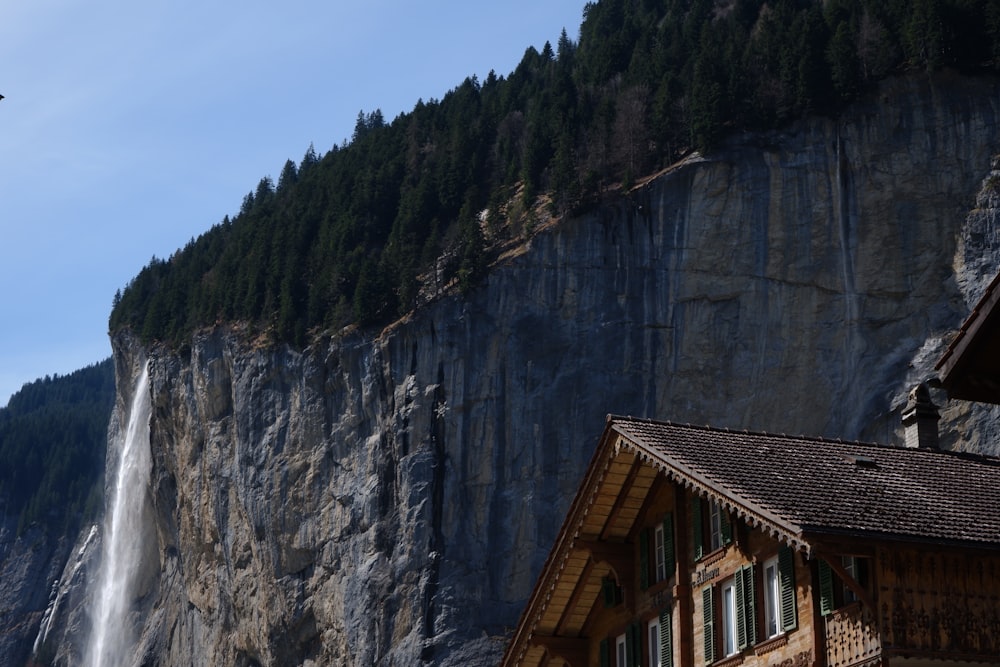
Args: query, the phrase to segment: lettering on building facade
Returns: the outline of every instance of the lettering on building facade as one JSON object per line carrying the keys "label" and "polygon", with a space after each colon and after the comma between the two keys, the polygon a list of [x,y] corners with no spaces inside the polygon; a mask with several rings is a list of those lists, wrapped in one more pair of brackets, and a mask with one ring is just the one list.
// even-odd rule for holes
{"label": "lettering on building facade", "polygon": [[692,585],[699,586],[710,582],[718,577],[720,573],[720,569],[717,567],[709,569],[703,569],[696,572],[693,578]]}

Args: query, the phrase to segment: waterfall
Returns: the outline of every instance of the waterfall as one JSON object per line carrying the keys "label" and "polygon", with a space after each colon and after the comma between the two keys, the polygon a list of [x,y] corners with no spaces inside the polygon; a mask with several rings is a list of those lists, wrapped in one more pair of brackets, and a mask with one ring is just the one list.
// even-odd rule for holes
{"label": "waterfall", "polygon": [[116,667],[124,662],[132,642],[128,614],[144,548],[142,537],[144,530],[143,507],[151,469],[149,426],[151,410],[148,369],[144,366],[136,384],[124,440],[117,443],[119,454],[114,486],[111,490],[111,502],[106,507],[101,565],[91,598],[92,626],[84,664],[94,667]]}

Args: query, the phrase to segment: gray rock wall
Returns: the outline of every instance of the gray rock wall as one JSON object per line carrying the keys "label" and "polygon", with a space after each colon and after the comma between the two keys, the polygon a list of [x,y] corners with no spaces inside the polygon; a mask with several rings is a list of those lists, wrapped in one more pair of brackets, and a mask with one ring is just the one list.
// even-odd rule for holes
{"label": "gray rock wall", "polygon": [[3,517],[0,521],[0,603],[0,664],[22,666],[31,654],[34,639],[50,598],[55,598],[62,563],[66,560],[71,547],[70,538],[53,535],[34,524],[20,536],[16,535],[17,518]]}
{"label": "gray rock wall", "polygon": [[[779,134],[746,136],[707,158],[693,158],[588,215],[544,228],[527,246],[503,259],[471,295],[444,297],[374,337],[356,332],[326,338],[302,352],[259,345],[234,327],[195,336],[188,356],[142,348],[126,335],[113,341],[121,368],[134,367],[148,354],[153,368],[153,500],[158,550],[142,603],[147,610],[140,655],[157,665],[495,664],[543,563],[609,412],[731,427],[898,442],[898,406],[913,382],[927,378],[947,336],[963,321],[977,284],[966,273],[990,274],[996,265],[991,213],[966,218],[998,146],[998,83],[945,76],[897,80],[838,120],[811,120]],[[948,429],[979,433],[983,413],[948,406]]]}

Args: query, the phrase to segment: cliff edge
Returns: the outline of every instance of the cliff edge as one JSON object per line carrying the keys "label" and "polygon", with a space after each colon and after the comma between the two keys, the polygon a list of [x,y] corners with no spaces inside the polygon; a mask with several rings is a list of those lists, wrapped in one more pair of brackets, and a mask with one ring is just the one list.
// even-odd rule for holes
{"label": "cliff edge", "polygon": [[[153,478],[149,502],[157,539],[136,620],[142,632],[136,660],[149,665],[489,665],[497,663],[610,412],[729,427],[898,442],[898,409],[912,383],[928,377],[939,352],[998,263],[991,202],[976,199],[1000,143],[998,81],[944,75],[896,79],[836,119],[810,119],[779,133],[738,137],[713,154],[693,157],[588,214],[546,228],[495,266],[472,293],[441,298],[378,334],[346,332],[319,339],[303,351],[258,344],[233,324],[197,334],[184,353],[147,348],[125,333],[112,341],[124,386],[132,386],[139,363],[148,357],[151,369]],[[983,432],[983,413],[951,405],[945,412],[945,442],[954,445],[956,432]],[[55,663],[72,662],[71,642],[66,641]],[[997,453],[998,439],[981,437],[981,450]]]}

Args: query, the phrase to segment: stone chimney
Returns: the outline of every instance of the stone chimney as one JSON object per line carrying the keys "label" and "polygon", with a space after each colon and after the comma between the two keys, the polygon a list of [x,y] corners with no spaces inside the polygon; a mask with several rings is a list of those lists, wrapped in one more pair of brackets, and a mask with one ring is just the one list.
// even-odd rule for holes
{"label": "stone chimney", "polygon": [[902,412],[901,418],[904,429],[905,447],[939,449],[938,424],[940,416],[936,405],[932,402],[929,389],[926,383],[920,383],[909,394],[907,403]]}

